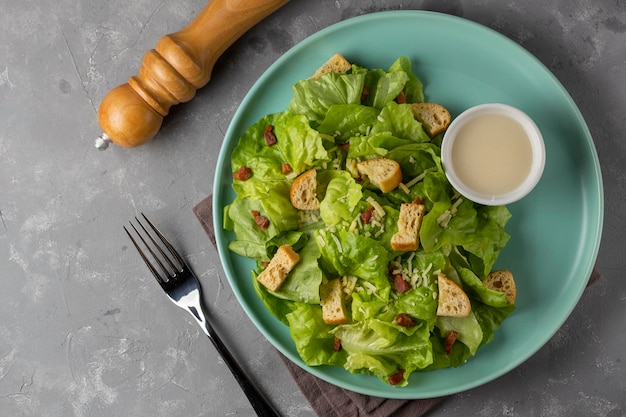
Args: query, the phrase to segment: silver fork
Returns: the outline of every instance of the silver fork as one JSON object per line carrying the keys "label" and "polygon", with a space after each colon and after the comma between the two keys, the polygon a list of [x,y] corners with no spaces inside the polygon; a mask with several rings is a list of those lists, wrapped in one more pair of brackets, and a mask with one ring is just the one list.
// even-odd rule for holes
{"label": "silver fork", "polygon": [[[207,319],[201,300],[201,289],[197,278],[177,251],[147,217],[142,212],[143,222],[136,216],[135,221],[139,225],[139,229],[131,222],[129,222],[134,232],[150,255],[149,257],[125,226],[123,227],[149,269],[172,302],[192,315],[209,338],[229,368],[256,412],[258,416],[280,416],[271,404],[253,383],[219,337]],[[144,226],[145,222],[149,227]]]}

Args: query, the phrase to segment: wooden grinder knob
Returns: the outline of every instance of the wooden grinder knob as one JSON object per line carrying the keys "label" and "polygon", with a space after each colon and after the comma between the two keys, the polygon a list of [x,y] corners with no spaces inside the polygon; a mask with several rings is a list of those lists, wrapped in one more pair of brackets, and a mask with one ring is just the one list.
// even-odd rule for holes
{"label": "wooden grinder knob", "polygon": [[[160,129],[163,119],[168,114],[170,106],[191,100],[198,89],[208,83],[214,64],[224,51],[254,25],[285,4],[289,0],[211,0],[192,22],[179,32],[163,36],[157,43],[156,47],[145,54],[138,74],[129,78],[128,82],[113,89],[103,98],[98,113],[98,119],[103,132],[98,148],[104,148],[109,140],[123,147],[133,147],[138,146],[152,139]],[[101,146],[104,137],[105,146]]]}

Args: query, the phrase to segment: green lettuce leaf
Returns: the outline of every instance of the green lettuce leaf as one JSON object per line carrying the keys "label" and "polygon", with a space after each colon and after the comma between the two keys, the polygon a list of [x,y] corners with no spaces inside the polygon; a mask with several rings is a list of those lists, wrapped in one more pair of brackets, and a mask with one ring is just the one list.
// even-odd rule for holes
{"label": "green lettuce leaf", "polygon": [[471,239],[467,239],[462,245],[465,250],[470,253],[470,263],[474,271],[482,277],[488,275],[491,270],[501,251],[509,240],[511,236],[504,231],[504,226],[511,216],[511,214],[505,206],[483,206],[478,209],[476,218],[477,222],[476,230]]}
{"label": "green lettuce leaf", "polygon": [[375,286],[378,297],[387,300],[389,295],[390,285],[387,276],[388,252],[375,240],[354,234],[344,229],[339,229],[332,231],[325,229],[321,229],[315,232],[315,239],[320,249],[321,255],[319,262],[322,268],[332,277],[354,276],[362,279]]}
{"label": "green lettuce leaf", "polygon": [[421,80],[413,73],[410,59],[405,56],[401,56],[389,67],[389,72],[393,72],[400,71],[404,72],[408,75],[408,79],[404,87],[404,92],[408,103],[419,103],[424,101],[423,86]]}
{"label": "green lettuce leaf", "polygon": [[472,311],[467,317],[445,317],[441,316],[437,318],[437,326],[440,330],[441,334],[447,335],[450,331],[454,331],[458,334],[457,341],[461,342],[467,346],[470,354],[474,355],[479,347],[480,347],[483,339],[483,331],[476,317]]}
{"label": "green lettuce leaf", "polygon": [[321,133],[332,136],[339,142],[344,142],[355,136],[367,136],[372,126],[376,122],[379,110],[374,108],[358,104],[336,104],[329,107],[324,119],[317,129]]}
{"label": "green lettuce leaf", "polygon": [[295,343],[296,349],[302,360],[309,366],[327,365],[334,365],[343,366],[346,361],[347,356],[347,352],[343,349],[337,352],[333,349],[336,336],[332,334],[333,326],[327,324],[323,321],[321,308],[319,305],[299,303],[293,303],[294,307],[292,311],[286,314],[286,319],[289,323],[290,333]]}
{"label": "green lettuce leaf", "polygon": [[327,170],[319,173],[318,176],[321,190],[320,191],[324,196],[320,204],[320,215],[323,221],[328,225],[333,225],[338,224],[343,221],[351,220],[352,214],[362,195],[361,187],[347,171]]}
{"label": "green lettuce leaf", "polygon": [[430,138],[425,132],[420,122],[416,120],[411,110],[410,104],[398,104],[392,101],[385,104],[372,127],[371,134],[373,135],[378,133],[387,132],[396,137],[410,140],[410,142],[429,142]]}
{"label": "green lettuce leaf", "polygon": [[363,103],[374,108],[381,109],[388,103],[394,100],[403,90],[405,85],[409,78],[405,72],[401,71],[389,72],[379,69],[373,69],[368,72],[365,78],[365,85],[367,85],[369,93]]}
{"label": "green lettuce leaf", "polygon": [[[233,186],[239,197],[252,196],[256,198],[265,194],[275,187],[277,182],[286,182],[286,176],[281,169],[282,164],[287,163],[295,173],[299,174],[315,166],[321,166],[330,159],[328,153],[325,148],[320,133],[310,127],[307,120],[304,116],[293,115],[285,112],[265,116],[246,130],[233,150],[231,157],[231,163],[234,173],[242,166],[250,168],[252,172],[251,178],[245,181],[233,180]],[[277,139],[277,143],[271,147],[267,145],[264,135],[267,126],[273,126],[273,132]]]}
{"label": "green lettuce leaf", "polygon": [[294,96],[288,108],[291,113],[304,115],[308,119],[319,125],[324,119],[330,107],[336,104],[361,104],[361,96],[365,78],[365,74],[360,73],[356,74],[341,74],[329,73],[317,79],[311,79],[298,81],[293,87]]}
{"label": "green lettuce leaf", "polygon": [[350,324],[337,326],[332,332],[341,341],[342,349],[348,353],[348,357],[344,366],[348,371],[375,375],[385,381],[400,370],[404,371],[402,381],[396,386],[406,386],[410,375],[414,370],[426,367],[432,362],[432,349],[429,341],[430,331],[427,325],[421,321],[414,327],[403,327],[394,323],[373,318]]}

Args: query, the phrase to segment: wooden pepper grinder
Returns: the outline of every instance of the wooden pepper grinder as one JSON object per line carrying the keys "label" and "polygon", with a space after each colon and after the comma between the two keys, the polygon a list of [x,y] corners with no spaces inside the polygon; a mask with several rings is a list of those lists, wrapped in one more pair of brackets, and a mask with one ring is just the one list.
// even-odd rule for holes
{"label": "wooden pepper grinder", "polygon": [[98,113],[98,118],[103,134],[96,139],[96,147],[101,150],[106,149],[111,141],[122,147],[133,147],[141,145],[154,137],[160,128],[163,120],[172,105],[189,101],[195,96],[196,90],[208,83],[215,63],[224,51],[253,26],[285,4],[289,0],[211,0],[188,26],[178,32],[163,36],[158,42],[155,48],[145,53],[138,75],[130,77],[127,83],[114,88],[103,98]]}

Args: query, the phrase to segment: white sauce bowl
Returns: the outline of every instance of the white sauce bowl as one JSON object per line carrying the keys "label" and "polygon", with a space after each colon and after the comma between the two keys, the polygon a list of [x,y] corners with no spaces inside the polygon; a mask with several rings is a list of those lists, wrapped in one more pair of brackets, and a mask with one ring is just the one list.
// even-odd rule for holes
{"label": "white sauce bowl", "polygon": [[469,108],[454,119],[444,135],[441,151],[442,161],[447,178],[454,188],[463,196],[477,203],[491,206],[508,204],[520,200],[533,190],[541,178],[545,164],[545,147],[542,135],[534,121],[522,111],[509,105],[498,103],[488,103]]}

